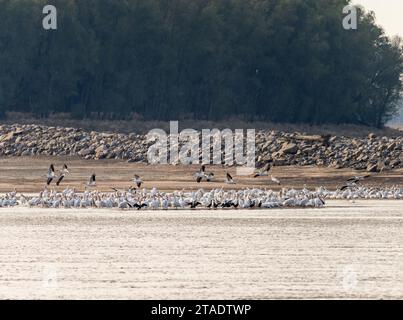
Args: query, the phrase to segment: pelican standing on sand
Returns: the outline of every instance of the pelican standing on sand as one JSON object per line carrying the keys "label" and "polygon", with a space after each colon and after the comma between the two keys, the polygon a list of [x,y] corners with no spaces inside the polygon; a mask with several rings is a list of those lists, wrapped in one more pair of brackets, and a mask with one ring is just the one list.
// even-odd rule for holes
{"label": "pelican standing on sand", "polygon": [[146,208],[151,209],[181,209],[192,208],[215,209],[238,208],[242,209],[277,208],[281,207],[296,208],[320,208],[325,206],[325,199],[403,199],[403,188],[399,186],[383,188],[355,186],[357,187],[343,191],[330,191],[323,187],[311,191],[306,188],[300,190],[283,188],[281,191],[277,191],[256,188],[239,190],[224,190],[220,188],[209,191],[176,191],[172,193],[159,192],[156,188],[148,191],[130,193],[126,192],[102,193],[97,190],[87,190],[83,192],[77,192],[73,189],[67,189],[63,192],[49,191],[46,187],[39,195],[31,197],[19,194],[15,191],[0,196],[0,207],[11,207],[21,205],[44,208],[117,208],[131,210]]}

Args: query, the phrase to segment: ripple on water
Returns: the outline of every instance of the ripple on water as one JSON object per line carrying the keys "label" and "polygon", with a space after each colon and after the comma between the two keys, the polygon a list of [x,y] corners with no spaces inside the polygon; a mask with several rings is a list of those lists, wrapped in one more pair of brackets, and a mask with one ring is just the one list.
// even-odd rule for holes
{"label": "ripple on water", "polygon": [[300,210],[287,209],[256,211],[208,211],[130,212],[99,210],[49,210],[16,208],[0,210],[0,298],[75,298],[196,299],[335,298],[403,298],[403,214],[400,201],[360,201],[356,203],[329,201],[328,208]]}

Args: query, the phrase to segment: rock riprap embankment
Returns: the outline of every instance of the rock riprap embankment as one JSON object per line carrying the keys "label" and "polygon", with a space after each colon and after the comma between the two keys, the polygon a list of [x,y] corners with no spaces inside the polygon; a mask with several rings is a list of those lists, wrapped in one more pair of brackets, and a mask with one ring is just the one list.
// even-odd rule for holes
{"label": "rock riprap embankment", "polygon": [[[389,137],[379,137],[372,134],[365,138],[356,138],[326,135],[320,136],[305,135],[300,133],[290,133],[275,131],[257,131],[256,136],[256,159],[258,163],[264,163],[272,159],[277,166],[294,165],[310,165],[329,166],[339,168],[351,168],[373,172],[403,167],[402,149],[403,143],[403,136]],[[51,127],[36,125],[1,125],[0,130],[0,156],[34,156],[38,155],[51,156],[77,156],[87,159],[123,159],[132,162],[147,162],[147,151],[152,142],[147,141],[146,135],[91,132],[73,128]]]}
{"label": "rock riprap embankment", "polygon": [[403,136],[391,137],[378,137],[373,134],[369,134],[367,138],[355,138],[340,136],[332,136],[328,135],[318,136],[310,136],[297,133],[287,133],[275,131],[267,132],[257,132],[256,142],[257,148],[258,161],[263,163],[270,159],[274,161],[275,165],[302,165],[300,166],[312,165],[325,166],[339,168],[353,168],[357,170],[366,170],[369,172],[376,172],[391,169],[402,168],[403,164],[402,152],[403,140]]}
{"label": "rock riprap embankment", "polygon": [[32,156],[36,155],[57,156],[79,156],[85,159],[129,159],[132,161],[145,161],[146,159],[148,144],[144,136],[132,134],[130,135],[101,133],[93,131],[89,132],[74,128],[50,127],[35,125],[12,125],[8,126],[4,125],[0,127],[0,156]]}

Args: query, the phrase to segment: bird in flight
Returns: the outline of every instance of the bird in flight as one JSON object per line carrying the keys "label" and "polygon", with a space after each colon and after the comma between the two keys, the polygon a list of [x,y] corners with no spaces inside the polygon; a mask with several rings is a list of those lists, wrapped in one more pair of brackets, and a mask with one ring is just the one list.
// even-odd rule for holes
{"label": "bird in flight", "polygon": [[47,185],[51,185],[50,184],[54,178],[55,176],[55,171],[54,166],[55,165],[51,164],[48,170],[48,172],[46,176],[47,180]]}
{"label": "bird in flight", "polygon": [[61,171],[60,170],[60,174],[56,183],[57,186],[59,186],[61,182],[64,178],[69,172],[68,169],[68,167],[65,163]]}
{"label": "bird in flight", "polygon": [[233,179],[231,175],[227,172],[226,174],[226,178],[225,183],[230,184],[236,184],[236,183]]}
{"label": "bird in flight", "polygon": [[206,177],[205,170],[205,165],[202,165],[199,171],[195,173],[196,182],[199,183],[203,180],[202,179]]}
{"label": "bird in flight", "polygon": [[357,183],[366,179],[372,176],[370,175],[366,175],[364,176],[356,176],[351,178],[346,181],[352,183]]}
{"label": "bird in flight", "polygon": [[210,172],[212,173],[210,173],[207,175],[206,176],[206,181],[208,182],[212,182],[213,181],[215,176],[214,177],[214,173]]}
{"label": "bird in flight", "polygon": [[254,178],[256,178],[262,176],[268,176],[268,172],[269,172],[271,168],[271,164],[269,161],[265,166],[260,169],[259,171],[255,172]]}
{"label": "bird in flight", "polygon": [[143,183],[143,182],[140,176],[136,174],[137,175],[134,175],[133,183],[134,181],[134,184],[138,187],[136,188],[140,188]]}
{"label": "bird in flight", "polygon": [[272,181],[277,184],[280,185],[281,184],[280,180],[275,177],[272,175],[271,176],[271,181]]}
{"label": "bird in flight", "polygon": [[194,174],[195,178],[196,178],[196,182],[198,183],[202,182],[203,179],[206,179],[207,182],[212,182],[214,178],[214,173],[210,172],[211,173],[207,174],[206,175],[205,168],[206,170],[205,165],[202,165],[199,171]]}
{"label": "bird in flight", "polygon": [[371,175],[366,175],[364,176],[357,176],[350,178],[345,181],[348,182],[339,189],[342,191],[343,191],[349,188],[356,186],[356,184],[371,177]]}
{"label": "bird in flight", "polygon": [[91,187],[92,186],[96,186],[96,175],[97,174],[93,173],[90,178],[87,184],[87,185]]}

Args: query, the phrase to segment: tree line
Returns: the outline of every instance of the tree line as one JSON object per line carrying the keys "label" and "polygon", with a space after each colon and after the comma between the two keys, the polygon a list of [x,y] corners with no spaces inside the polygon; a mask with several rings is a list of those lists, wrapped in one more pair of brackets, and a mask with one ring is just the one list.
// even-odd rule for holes
{"label": "tree line", "polygon": [[83,119],[89,117],[119,119],[138,117],[147,120],[197,119],[220,120],[236,117],[249,121],[258,120],[297,123],[353,123],[381,127],[396,111],[398,101],[402,94],[403,46],[401,39],[389,39],[376,23],[374,14],[359,8],[357,30],[346,30],[342,28],[343,8],[350,0],[99,0],[54,0],[58,15],[58,30],[42,29],[42,9],[47,0],[0,0],[0,117],[5,117],[7,111],[27,112],[39,117],[46,117],[53,113],[69,113],[72,117]]}

